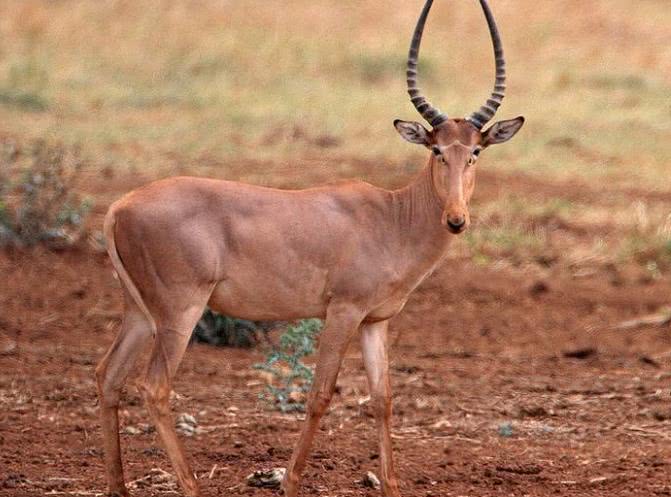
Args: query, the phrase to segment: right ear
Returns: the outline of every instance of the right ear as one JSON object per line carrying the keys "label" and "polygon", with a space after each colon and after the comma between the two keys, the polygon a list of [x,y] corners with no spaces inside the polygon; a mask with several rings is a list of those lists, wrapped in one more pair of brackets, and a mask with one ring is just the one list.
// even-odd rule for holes
{"label": "right ear", "polygon": [[427,147],[431,147],[431,134],[426,128],[419,123],[415,122],[399,120],[398,119],[394,121],[394,126],[401,136],[407,141],[411,143],[423,145]]}

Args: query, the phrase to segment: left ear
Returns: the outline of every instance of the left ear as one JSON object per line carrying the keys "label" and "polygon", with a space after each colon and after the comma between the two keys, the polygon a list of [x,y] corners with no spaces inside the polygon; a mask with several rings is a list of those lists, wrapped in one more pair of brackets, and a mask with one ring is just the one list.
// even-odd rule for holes
{"label": "left ear", "polygon": [[482,144],[484,148],[490,145],[503,143],[511,139],[522,127],[525,121],[524,117],[521,116],[514,119],[497,122],[485,131],[483,133],[483,139]]}

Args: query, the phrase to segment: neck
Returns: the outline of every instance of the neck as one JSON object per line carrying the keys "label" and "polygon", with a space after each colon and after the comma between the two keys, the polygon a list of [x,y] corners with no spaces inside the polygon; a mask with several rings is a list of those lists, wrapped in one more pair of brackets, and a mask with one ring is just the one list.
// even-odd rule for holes
{"label": "neck", "polygon": [[421,250],[424,246],[431,253],[444,251],[447,247],[448,241],[453,237],[441,224],[443,205],[434,184],[433,174],[434,162],[432,157],[425,168],[406,186],[393,192],[394,204],[394,209],[401,236],[409,242],[417,253],[425,253]]}

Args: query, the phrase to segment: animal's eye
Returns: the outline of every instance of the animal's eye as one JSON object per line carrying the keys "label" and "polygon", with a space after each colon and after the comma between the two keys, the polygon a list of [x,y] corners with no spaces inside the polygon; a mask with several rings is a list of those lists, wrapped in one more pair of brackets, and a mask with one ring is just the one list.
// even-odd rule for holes
{"label": "animal's eye", "polygon": [[431,148],[433,154],[438,157],[439,156],[441,155],[441,152],[439,148],[440,147],[434,146],[433,145],[432,150]]}
{"label": "animal's eye", "polygon": [[469,157],[468,164],[470,166],[474,164],[476,162],[479,155],[482,149],[480,148],[475,148],[472,152],[471,156]]}

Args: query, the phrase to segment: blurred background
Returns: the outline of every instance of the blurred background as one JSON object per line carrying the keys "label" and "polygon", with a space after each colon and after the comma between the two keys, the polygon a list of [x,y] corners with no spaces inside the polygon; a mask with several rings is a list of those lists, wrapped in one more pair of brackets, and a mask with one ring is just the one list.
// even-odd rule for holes
{"label": "blurred background", "polygon": [[[671,12],[667,0],[491,0],[507,52],[508,92],[497,119],[526,116],[527,124],[511,143],[487,150],[480,162],[470,230],[457,240],[444,268],[425,282],[392,326],[400,453],[405,495],[517,494],[550,495],[662,495],[670,491],[663,473],[671,452],[657,442],[669,438],[668,384],[671,248]],[[401,140],[391,124],[394,119],[420,120],[404,89],[407,47],[423,1],[357,0],[149,0],[145,1],[3,0],[0,9],[0,300],[0,333],[12,344],[0,359],[0,418],[0,485],[14,492],[99,491],[103,486],[92,369],[118,327],[122,302],[100,239],[101,221],[109,204],[132,188],[164,176],[192,174],[294,189],[345,178],[359,178],[390,189],[406,183],[425,163],[428,153]],[[251,365],[264,354],[256,348],[215,350],[199,344],[184,363],[177,409],[202,412],[201,423],[219,426],[223,409],[236,426],[188,441],[198,470],[208,472],[213,464],[229,467],[203,484],[222,493],[248,470],[227,458],[243,457],[257,464],[285,461],[299,425],[274,413],[271,419],[254,401],[263,386]],[[490,94],[494,72],[491,44],[482,13],[476,0],[435,0],[420,54],[420,84],[431,101],[450,115],[462,117],[477,109]],[[354,351],[343,373],[343,388],[327,427],[347,426],[317,450],[340,471],[309,470],[314,491],[350,487],[362,468],[375,467],[375,438],[365,412],[365,381]],[[170,469],[150,428],[124,435],[132,478],[144,477],[154,464]],[[147,421],[134,393],[124,419],[133,426]],[[28,459],[46,441],[50,456]],[[75,479],[82,463],[89,464],[86,483]],[[425,465],[427,450],[435,450],[436,465]],[[146,460],[144,451],[154,443],[154,462]],[[568,455],[561,449],[569,443],[581,449]],[[352,424],[362,445],[352,445]],[[233,444],[252,432],[254,441]]]}
{"label": "blurred background", "polygon": [[[174,174],[200,174],[278,186],[304,186],[338,178],[358,177],[387,187],[401,184],[424,164],[426,153],[399,140],[390,124],[394,118],[418,119],[405,91],[404,63],[419,2],[305,1],[259,4],[245,1],[101,2],[4,1],[0,23],[0,133],[22,144],[44,138],[82,150],[90,173],[146,180]],[[509,72],[509,91],[498,119],[524,114],[529,122],[519,139],[489,152],[480,169],[502,187],[496,196],[476,195],[479,228],[466,238],[478,255],[539,252],[570,259],[592,256],[619,262],[645,259],[661,268],[668,263],[671,206],[661,193],[668,191],[667,166],[671,156],[669,106],[671,69],[670,12],[661,0],[642,0],[632,10],[630,2],[614,0],[546,2],[498,0],[493,4],[504,36]],[[452,116],[464,116],[477,109],[490,92],[493,79],[492,46],[477,2],[436,2],[421,53],[420,80],[431,100]],[[95,194],[96,205],[103,208],[120,193],[107,185]],[[560,224],[559,230],[545,230],[549,218]]]}

